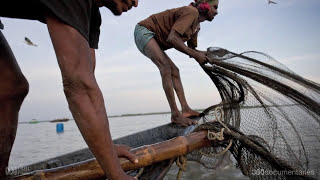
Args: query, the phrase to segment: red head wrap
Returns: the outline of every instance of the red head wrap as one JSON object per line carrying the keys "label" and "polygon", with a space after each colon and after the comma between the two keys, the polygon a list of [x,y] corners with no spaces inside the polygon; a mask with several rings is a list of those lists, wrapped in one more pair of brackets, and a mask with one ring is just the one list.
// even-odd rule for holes
{"label": "red head wrap", "polygon": [[[211,7],[210,6],[207,2],[204,2],[199,5],[199,9],[201,12],[205,12],[209,11]],[[194,0],[196,1],[198,0]]]}
{"label": "red head wrap", "polygon": [[198,7],[201,12],[207,12],[209,11],[211,7],[209,6],[213,5],[214,2],[218,0],[194,0],[196,4],[199,4]]}

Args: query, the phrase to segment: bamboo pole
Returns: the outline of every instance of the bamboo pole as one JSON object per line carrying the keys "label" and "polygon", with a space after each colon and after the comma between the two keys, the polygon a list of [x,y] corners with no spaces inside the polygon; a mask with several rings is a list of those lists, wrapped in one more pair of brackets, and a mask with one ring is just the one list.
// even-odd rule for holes
{"label": "bamboo pole", "polygon": [[[133,149],[131,152],[136,155],[139,162],[136,164],[131,163],[128,159],[120,158],[120,164],[124,171],[132,170],[142,168],[164,160],[170,159],[184,155],[194,150],[210,145],[210,142],[207,138],[207,131],[199,131],[185,136],[181,136],[165,141],[156,144],[143,146],[138,148]],[[95,158],[89,160],[78,163],[52,169],[35,171],[31,173],[17,177],[13,177],[12,179],[17,180],[39,180],[43,179],[50,180],[66,180],[73,179],[82,180],[97,179],[105,177],[105,173]]]}

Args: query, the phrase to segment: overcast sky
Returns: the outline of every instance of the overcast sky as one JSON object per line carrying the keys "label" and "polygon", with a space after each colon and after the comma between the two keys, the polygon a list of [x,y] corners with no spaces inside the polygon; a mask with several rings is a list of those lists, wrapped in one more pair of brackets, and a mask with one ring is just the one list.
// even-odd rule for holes
{"label": "overcast sky", "polygon": [[[268,5],[267,0],[220,0],[218,15],[212,22],[206,22],[202,24],[198,41],[199,49],[204,50],[210,46],[221,47],[239,53],[250,50],[265,52],[273,57],[300,75],[318,83],[320,82],[320,74],[319,70],[320,64],[320,0],[275,0],[278,4],[272,4]],[[169,111],[169,107],[162,88],[160,75],[156,66],[139,52],[134,43],[133,34],[135,24],[153,14],[172,8],[188,5],[191,1],[181,0],[139,0],[139,7],[135,8],[119,17],[113,16],[109,10],[105,8],[100,9],[103,19],[102,24],[99,48],[97,52],[97,59],[96,76],[104,96],[108,115],[118,115],[126,113],[135,113]],[[3,32],[9,43],[24,74],[29,81],[30,91],[20,111],[20,122],[33,119],[44,120],[65,117],[72,118],[63,92],[61,77],[57,62],[47,30],[46,25],[35,21],[0,18],[5,27]],[[212,82],[195,61],[175,50],[168,50],[168,54],[179,68],[187,99],[191,108],[205,108],[221,101]],[[24,43],[24,37],[31,39],[38,47],[29,46]]]}

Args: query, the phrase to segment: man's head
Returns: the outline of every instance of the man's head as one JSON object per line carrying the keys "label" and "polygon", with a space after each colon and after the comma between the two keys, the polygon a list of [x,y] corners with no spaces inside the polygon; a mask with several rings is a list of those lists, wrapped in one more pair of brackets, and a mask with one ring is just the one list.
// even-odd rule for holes
{"label": "man's head", "polygon": [[219,1],[217,0],[195,0],[195,1],[192,5],[197,8],[200,14],[200,16],[202,16],[206,18],[206,20],[211,21],[215,18],[214,17],[218,14],[218,10],[217,12]]}
{"label": "man's head", "polygon": [[114,15],[120,15],[124,12],[126,12],[132,8],[132,6],[137,7],[138,5],[138,0],[95,0],[97,6],[102,7],[104,6],[108,8]]}

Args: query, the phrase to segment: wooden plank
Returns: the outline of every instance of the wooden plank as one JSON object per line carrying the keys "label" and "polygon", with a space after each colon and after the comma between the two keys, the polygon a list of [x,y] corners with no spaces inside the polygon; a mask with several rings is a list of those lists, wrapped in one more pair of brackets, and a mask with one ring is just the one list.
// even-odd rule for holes
{"label": "wooden plank", "polygon": [[[210,142],[207,138],[207,131],[200,131],[184,136],[180,136],[166,141],[151,145],[144,146],[131,150],[137,157],[140,163],[134,164],[128,160],[123,158],[120,159],[121,166],[125,171],[132,170],[151,165],[152,164],[184,155],[194,150],[210,145]],[[98,163],[95,159],[91,159],[83,162],[61,167],[47,170],[43,170],[37,171],[22,176],[11,178],[18,180],[31,180],[46,179],[51,180],[76,179],[78,180],[97,179],[105,177],[104,172]]]}

